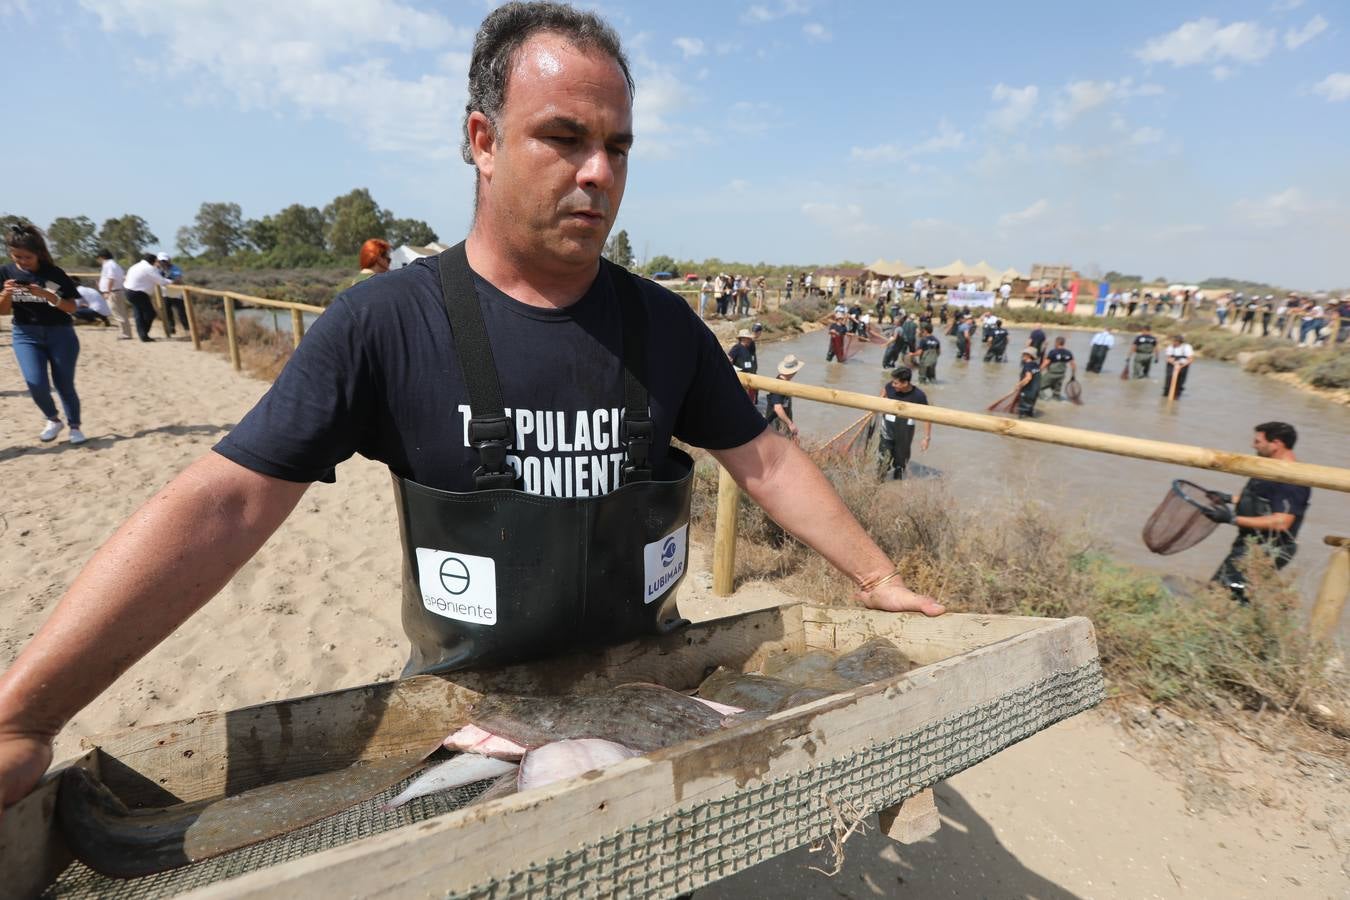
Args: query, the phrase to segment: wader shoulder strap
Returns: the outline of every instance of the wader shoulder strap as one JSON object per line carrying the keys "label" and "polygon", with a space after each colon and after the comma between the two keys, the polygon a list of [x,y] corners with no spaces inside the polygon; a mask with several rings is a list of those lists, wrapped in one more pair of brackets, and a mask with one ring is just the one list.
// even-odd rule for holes
{"label": "wader shoulder strap", "polygon": [[649,408],[649,396],[645,387],[647,316],[636,277],[620,266],[602,259],[602,267],[606,272],[619,303],[623,340],[623,364],[625,375],[625,411],[621,422],[620,438],[625,447],[625,460],[621,468],[621,484],[652,480],[650,451],[654,438],[654,429]]}
{"label": "wader shoulder strap", "polygon": [[478,451],[480,464],[474,473],[474,489],[514,488],[516,475],[505,459],[513,437],[513,425],[506,417],[496,368],[463,241],[439,255],[438,262],[443,302],[451,325],[452,337],[464,382],[468,390],[471,416],[468,425],[468,443]]}

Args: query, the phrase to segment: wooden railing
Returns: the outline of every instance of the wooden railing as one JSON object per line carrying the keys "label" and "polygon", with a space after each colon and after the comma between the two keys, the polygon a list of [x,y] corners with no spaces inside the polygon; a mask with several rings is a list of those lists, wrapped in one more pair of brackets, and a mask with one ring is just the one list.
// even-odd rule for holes
{"label": "wooden railing", "polygon": [[[1283,460],[1046,424],[918,404],[745,373],[737,373],[742,384],[750,388],[872,412],[889,413],[931,423],[1081,449],[1350,493],[1350,469]],[[740,488],[726,470],[720,467],[714,539],[713,586],[715,596],[729,596],[734,590],[735,549]],[[1327,537],[1326,542],[1335,548],[1312,615],[1313,637],[1326,640],[1335,632],[1350,583],[1350,539]]]}
{"label": "wooden railing", "polygon": [[[181,292],[188,323],[188,328],[195,350],[201,350],[201,336],[193,296],[203,297],[212,296],[221,298],[223,302],[229,356],[235,370],[242,370],[236,319],[237,305],[241,303],[252,306],[290,311],[293,347],[298,347],[305,331],[303,315],[308,312],[317,315],[325,312],[325,307],[309,304],[258,297],[236,292],[175,283],[167,289]],[[157,287],[152,299],[166,337],[172,335],[163,289]],[[99,272],[69,272],[75,277],[98,279]]]}

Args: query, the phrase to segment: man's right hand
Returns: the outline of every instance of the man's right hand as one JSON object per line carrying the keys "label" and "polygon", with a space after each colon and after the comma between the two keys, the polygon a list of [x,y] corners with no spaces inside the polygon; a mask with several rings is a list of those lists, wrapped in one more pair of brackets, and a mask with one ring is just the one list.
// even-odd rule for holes
{"label": "man's right hand", "polygon": [[0,736],[0,810],[9,807],[25,797],[33,790],[49,767],[53,758],[53,753],[50,741],[47,737],[22,733],[7,733]]}

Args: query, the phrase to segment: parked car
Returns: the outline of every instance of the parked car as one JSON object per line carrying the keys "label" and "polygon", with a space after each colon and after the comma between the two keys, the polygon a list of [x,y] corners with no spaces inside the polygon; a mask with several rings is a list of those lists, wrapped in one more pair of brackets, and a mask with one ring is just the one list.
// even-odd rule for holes
{"label": "parked car", "polygon": [[696,282],[701,280],[701,276],[697,274],[693,273],[687,273],[684,277],[684,282]]}
{"label": "parked car", "polygon": [[651,277],[655,280],[668,280],[674,278],[673,272],[655,272]]}

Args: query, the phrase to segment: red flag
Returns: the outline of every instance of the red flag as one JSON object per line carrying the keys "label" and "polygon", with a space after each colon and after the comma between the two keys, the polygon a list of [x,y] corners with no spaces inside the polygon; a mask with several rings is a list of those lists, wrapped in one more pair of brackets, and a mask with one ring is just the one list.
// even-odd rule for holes
{"label": "red flag", "polygon": [[1075,279],[1071,284],[1070,288],[1071,296],[1066,311],[1071,314],[1075,313],[1080,284],[1079,280]]}

